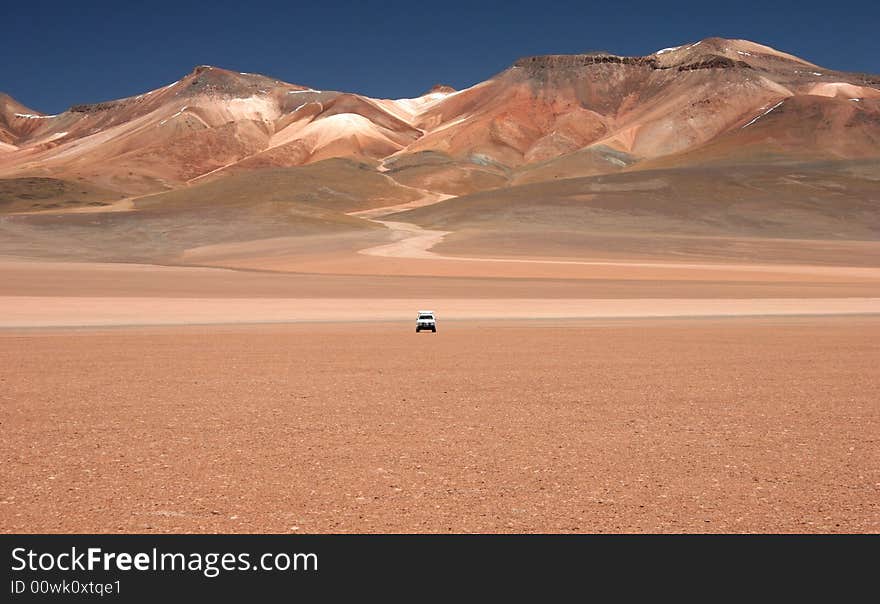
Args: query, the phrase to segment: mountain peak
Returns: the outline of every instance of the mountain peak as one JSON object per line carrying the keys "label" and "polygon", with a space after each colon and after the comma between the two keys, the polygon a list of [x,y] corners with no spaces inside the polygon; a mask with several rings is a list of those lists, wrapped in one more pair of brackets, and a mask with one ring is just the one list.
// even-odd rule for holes
{"label": "mountain peak", "polygon": [[438,83],[431,87],[425,94],[430,94],[441,93],[448,94],[456,92],[456,90],[454,87],[447,85]]}
{"label": "mountain peak", "polygon": [[710,57],[723,57],[732,61],[747,64],[751,67],[774,69],[794,64],[811,67],[817,66],[796,56],[783,52],[771,47],[743,39],[730,39],[718,37],[709,37],[696,42],[684,44],[659,50],[649,56],[656,57],[663,68],[682,64],[703,61]]}
{"label": "mountain peak", "polygon": [[645,56],[631,56],[614,54],[606,51],[593,51],[581,54],[561,55],[539,55],[520,58],[514,63],[513,68],[525,68],[531,72],[540,72],[547,69],[569,69],[601,64],[618,64],[644,67],[652,69],[676,69],[683,71],[702,69],[756,68],[770,71],[790,69],[795,66],[816,68],[817,66],[793,55],[747,40],[729,39],[717,37],[710,37],[699,41],[661,49]]}

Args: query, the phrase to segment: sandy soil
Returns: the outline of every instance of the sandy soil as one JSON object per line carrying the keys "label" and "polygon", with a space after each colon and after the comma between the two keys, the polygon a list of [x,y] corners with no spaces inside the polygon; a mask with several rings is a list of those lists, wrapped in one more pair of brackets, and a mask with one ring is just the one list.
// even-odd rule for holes
{"label": "sandy soil", "polygon": [[823,315],[853,315],[880,314],[880,298],[637,299],[522,298],[518,299],[420,298],[193,298],[56,296],[52,297],[0,296],[0,328],[212,324],[395,321],[414,317],[415,310],[426,307],[438,310],[438,318],[461,320],[600,318],[760,316]]}
{"label": "sandy soil", "polygon": [[350,215],[368,219],[375,219],[392,214],[397,212],[429,206],[444,200],[452,198],[452,195],[431,192],[424,189],[419,189],[412,187],[407,187],[417,192],[421,193],[421,197],[409,202],[365,210],[349,212]]}
{"label": "sandy soil", "polygon": [[[0,261],[0,328],[121,325],[211,324],[318,321],[407,321],[418,308],[434,308],[443,319],[540,319],[557,318],[880,314],[880,269],[857,267],[786,267],[705,265],[641,264],[620,265],[600,262],[575,266],[585,278],[579,279],[548,278],[539,269],[528,278],[489,278],[463,271],[451,277],[432,276],[429,269],[423,277],[387,275],[379,277],[353,274],[288,274],[195,267],[166,267],[153,265],[43,262],[8,259]],[[339,253],[339,262],[349,266],[365,256]],[[456,267],[482,265],[478,262],[455,262]],[[423,260],[429,267],[443,261]],[[371,259],[393,262],[393,257]],[[532,267],[525,261],[518,266]]]}
{"label": "sandy soil", "polygon": [[[649,261],[632,259],[610,260],[590,260],[556,259],[538,256],[529,258],[494,257],[484,248],[482,256],[444,255],[433,250],[451,232],[425,229],[412,223],[378,220],[372,220],[391,230],[398,241],[358,250],[362,254],[381,257],[444,260],[448,262],[462,262],[499,263],[506,266],[526,264],[552,268],[558,266],[581,267],[610,267],[619,271],[638,269],[656,269],[686,272],[691,271],[726,273],[771,273],[775,275],[803,274],[836,277],[850,277],[880,280],[880,268],[857,266],[829,266],[805,264],[773,264],[724,262],[726,263],[675,261]],[[462,271],[467,270],[463,264]]]}
{"label": "sandy soil", "polygon": [[716,271],[700,279],[690,272],[680,271],[665,280],[662,273],[645,273],[600,267],[584,274],[582,279],[563,279],[535,271],[531,277],[481,277],[468,274],[445,276],[427,272],[421,275],[292,273],[200,267],[183,267],[113,263],[51,262],[0,258],[0,296],[65,297],[251,298],[322,298],[365,299],[403,297],[417,299],[484,298],[513,299],[542,297],[548,299],[581,298],[585,299],[664,298],[851,298],[880,297],[880,281],[848,277],[790,276],[754,273],[740,280]]}
{"label": "sandy soil", "polygon": [[517,532],[663,531],[880,532],[880,408],[876,394],[880,381],[880,318],[662,320],[551,322],[442,323],[438,334],[414,335],[410,323],[12,332],[0,332],[0,421],[3,427],[0,529],[6,532],[202,531],[261,532],[485,531]]}
{"label": "sandy soil", "polygon": [[805,262],[778,264],[759,262],[746,263],[678,260],[670,257],[604,259],[550,258],[533,255],[503,258],[484,247],[477,255],[447,256],[432,250],[444,237],[444,232],[420,229],[406,223],[394,223],[398,228],[388,234],[394,240],[376,245],[373,232],[359,244],[353,239],[348,241],[349,249],[337,253],[315,254],[306,252],[295,242],[276,239],[259,246],[254,242],[212,245],[191,250],[182,256],[181,263],[251,270],[329,274],[424,276],[491,278],[591,279],[725,281],[759,281],[779,283],[788,281],[837,282],[869,281],[880,284],[880,267],[849,265],[827,266]]}

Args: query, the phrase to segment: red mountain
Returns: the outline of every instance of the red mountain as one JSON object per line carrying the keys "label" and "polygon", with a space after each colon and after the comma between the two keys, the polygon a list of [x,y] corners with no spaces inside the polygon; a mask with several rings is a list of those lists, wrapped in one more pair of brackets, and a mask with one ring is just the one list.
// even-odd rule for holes
{"label": "red mountain", "polygon": [[439,86],[416,99],[374,99],[355,94],[316,90],[262,76],[203,66],[168,86],[130,98],[73,107],[56,116],[44,116],[0,95],[0,177],[41,176],[83,180],[131,195],[167,189],[208,176],[263,167],[297,166],[339,156],[370,163],[412,185],[478,189],[513,182],[703,162],[806,158],[860,158],[880,156],[880,77],[827,70],[798,58],[752,42],[713,38],[640,57],[626,57],[603,53],[526,57],[492,78],[461,91]]}

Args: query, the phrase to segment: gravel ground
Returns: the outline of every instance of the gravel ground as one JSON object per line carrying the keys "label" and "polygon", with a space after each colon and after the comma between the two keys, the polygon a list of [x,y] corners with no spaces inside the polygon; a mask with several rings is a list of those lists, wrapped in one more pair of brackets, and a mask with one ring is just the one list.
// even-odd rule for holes
{"label": "gravel ground", "polygon": [[411,324],[319,324],[0,332],[0,531],[13,532],[880,532],[880,317],[831,318],[462,322],[441,322],[438,334],[415,334]]}

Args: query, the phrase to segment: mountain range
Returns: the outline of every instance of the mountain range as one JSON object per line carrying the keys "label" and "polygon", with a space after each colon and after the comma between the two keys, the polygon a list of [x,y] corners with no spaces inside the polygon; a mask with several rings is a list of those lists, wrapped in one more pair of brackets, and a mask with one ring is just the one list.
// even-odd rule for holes
{"label": "mountain range", "polygon": [[25,107],[7,95],[0,98],[0,169],[3,176],[22,174],[78,178],[125,191],[159,191],[222,171],[301,165],[344,156],[403,174],[421,165],[423,174],[441,173],[477,188],[494,182],[493,176],[524,172],[531,181],[539,177],[526,166],[541,166],[539,173],[559,175],[614,172],[627,167],[688,162],[725,157],[851,158],[874,157],[880,153],[880,77],[827,70],[801,59],[752,42],[716,38],[660,51],[645,57],[624,57],[601,53],[526,57],[492,78],[459,92],[440,85],[416,99],[376,99],[350,93],[318,90],[258,75],[202,66],[168,86],[130,98],[74,107],[51,117]]}
{"label": "mountain range", "polygon": [[[57,115],[46,115],[0,94],[0,212],[42,212],[136,200],[140,207],[156,207],[163,195],[172,194],[176,208],[226,202],[223,191],[239,191],[243,199],[302,202],[310,208],[343,213],[410,201],[425,193],[451,198],[434,209],[471,207],[453,201],[493,193],[493,202],[511,208],[503,199],[521,199],[524,186],[532,198],[557,199],[559,181],[576,190],[568,199],[601,191],[597,178],[639,179],[638,174],[673,174],[671,195],[693,196],[694,182],[716,185],[721,173],[749,199],[757,189],[746,181],[770,180],[761,195],[781,188],[823,197],[845,194],[856,177],[857,200],[873,201],[880,154],[880,76],[825,69],[800,58],[751,41],[711,38],[637,57],[600,53],[524,57],[497,75],[460,91],[440,84],[416,99],[380,99],[347,92],[319,90],[261,75],[202,66],[167,86],[128,98],[75,106]],[[874,206],[858,206],[859,225],[837,230],[872,239],[880,227]],[[817,229],[780,229],[785,236],[806,236]],[[701,170],[699,178],[681,178],[682,170]],[[644,197],[651,186],[635,185],[636,196]],[[448,221],[426,218],[427,223],[452,228]],[[837,207],[844,219],[852,209],[844,203]],[[269,190],[257,181],[277,183]]]}

